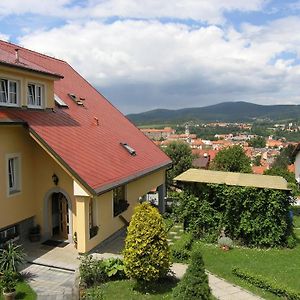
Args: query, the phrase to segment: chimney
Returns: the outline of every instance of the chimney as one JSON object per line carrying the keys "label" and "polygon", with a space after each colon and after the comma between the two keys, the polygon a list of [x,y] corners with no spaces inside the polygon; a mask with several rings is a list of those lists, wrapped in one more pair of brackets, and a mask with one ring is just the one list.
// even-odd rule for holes
{"label": "chimney", "polygon": [[15,52],[16,62],[19,62],[19,49],[17,48],[16,47]]}

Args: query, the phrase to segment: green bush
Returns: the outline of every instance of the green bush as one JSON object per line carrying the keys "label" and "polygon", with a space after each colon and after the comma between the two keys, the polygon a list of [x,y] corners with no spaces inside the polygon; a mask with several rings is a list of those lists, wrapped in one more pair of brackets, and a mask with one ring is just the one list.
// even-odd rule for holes
{"label": "green bush", "polygon": [[81,285],[86,288],[88,288],[97,284],[105,282],[108,278],[103,260],[94,259],[91,255],[84,255],[84,256],[80,258],[81,262],[79,268],[80,275],[81,281]]}
{"label": "green bush", "polygon": [[119,280],[124,279],[126,278],[125,269],[122,259],[118,258],[110,258],[103,261],[105,268],[105,272],[109,280]]}
{"label": "green bush", "polygon": [[18,267],[23,263],[25,259],[25,255],[23,250],[21,246],[9,242],[4,249],[0,249],[0,272],[6,271],[10,271],[17,272]]}
{"label": "green bush", "polygon": [[185,229],[193,234],[194,237],[199,238],[208,242],[216,242],[220,232],[221,228],[225,228],[225,233],[233,239],[246,246],[263,247],[269,247],[286,246],[288,238],[292,232],[292,224],[289,216],[290,204],[290,200],[286,191],[248,187],[231,186],[211,184],[184,184],[185,192],[177,196],[179,204],[176,209],[176,213],[184,224]]}
{"label": "green bush", "polygon": [[205,271],[204,265],[201,253],[198,251],[194,251],[191,256],[191,261],[185,274],[183,278],[179,283],[173,290],[173,298],[177,300],[193,300],[193,299],[197,300],[201,299],[203,300],[210,299],[211,295],[210,289],[208,283],[208,277]]}
{"label": "green bush", "polygon": [[170,266],[170,255],[167,240],[167,236],[162,218],[157,209],[153,207],[148,203],[142,203],[137,206],[128,228],[127,236],[125,241],[124,258],[125,272],[128,277],[143,282],[154,281],[164,276],[168,273]]}
{"label": "green bush", "polygon": [[4,270],[0,277],[0,290],[3,290],[3,292],[8,293],[13,292],[15,291],[18,280],[18,274],[15,272],[11,270]]}
{"label": "green bush", "polygon": [[287,238],[287,248],[292,249],[296,247],[297,245],[297,240],[296,238],[293,234],[291,235]]}
{"label": "green bush", "polygon": [[173,261],[179,262],[183,262],[189,259],[190,257],[190,252],[193,242],[192,235],[188,233],[186,233],[182,235],[180,239],[176,240],[174,244],[170,247],[171,251],[171,256]]}
{"label": "green bush", "polygon": [[247,271],[244,271],[238,268],[233,268],[232,271],[233,274],[256,286],[283,298],[293,300],[300,300],[300,293],[294,291],[276,282],[266,278],[260,275],[253,274]]}

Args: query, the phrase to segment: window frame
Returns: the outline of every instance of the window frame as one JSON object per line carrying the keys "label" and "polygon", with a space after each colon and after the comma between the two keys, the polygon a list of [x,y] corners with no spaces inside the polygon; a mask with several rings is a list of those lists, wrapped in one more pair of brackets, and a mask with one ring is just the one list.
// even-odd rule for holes
{"label": "window frame", "polygon": [[[11,78],[3,77],[1,75],[0,80],[0,100],[1,98],[3,93],[6,94],[5,98],[7,98],[5,102],[0,101],[0,106],[11,107],[19,107],[20,105],[20,84],[19,80]],[[5,81],[6,81],[6,91],[3,92],[2,89],[2,82]],[[11,96],[12,94],[15,95],[16,103],[12,102],[11,100]],[[15,91],[11,91],[11,83],[14,83],[15,85]]]}
{"label": "window frame", "polygon": [[[117,217],[128,209],[129,204],[127,200],[127,187],[126,185],[122,185],[117,187],[112,190],[112,211],[113,217]],[[117,194],[116,194],[119,189],[123,189],[122,196],[124,196],[119,199],[116,199]],[[116,205],[120,205],[121,203],[121,208],[117,209],[116,210]],[[115,200],[119,200],[117,204]]]}
{"label": "window frame", "polygon": [[[6,166],[7,186],[7,196],[9,197],[17,195],[21,193],[21,173],[22,175],[21,168],[21,155],[18,153],[12,153],[14,154],[10,154],[6,155]],[[13,170],[13,174],[11,171],[11,166],[10,161],[14,160]],[[12,187],[11,185],[11,178],[12,174],[14,179],[13,180],[14,182]]]}
{"label": "window frame", "polygon": [[[32,108],[42,109],[44,107],[45,99],[45,88],[44,84],[39,83],[35,82],[27,82],[27,87],[26,91],[27,95],[27,107]],[[33,89],[31,92],[33,93],[31,95],[30,91],[30,87],[34,88]],[[37,104],[37,103],[39,99],[40,104]],[[31,100],[29,99],[32,98]]]}

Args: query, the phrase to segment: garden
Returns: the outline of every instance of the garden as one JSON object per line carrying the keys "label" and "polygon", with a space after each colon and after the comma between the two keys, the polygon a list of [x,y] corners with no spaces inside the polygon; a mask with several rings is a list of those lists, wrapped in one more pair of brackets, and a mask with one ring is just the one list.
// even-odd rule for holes
{"label": "garden", "polygon": [[8,243],[6,247],[0,250],[0,292],[1,290],[0,298],[5,300],[22,299],[32,300],[36,299],[36,294],[25,281],[24,277],[20,274],[19,269],[20,265],[24,264],[25,255],[21,246],[19,245],[15,245],[12,243]]}
{"label": "garden", "polygon": [[168,246],[166,225],[162,217],[156,208],[147,203],[139,204],[135,209],[135,212],[129,225],[123,253],[124,259],[114,258],[103,260],[96,259],[89,255],[81,257],[80,269],[80,293],[81,299],[175,299],[181,300],[204,299],[214,299],[208,285],[208,278],[206,274],[201,253],[196,251],[190,253],[190,264],[183,278],[179,281],[174,274],[170,271],[171,261],[171,254]]}
{"label": "garden", "polygon": [[175,233],[169,235],[171,239],[176,234],[178,238],[172,240],[171,252],[174,261],[188,262],[191,251],[201,251],[207,270],[237,285],[241,286],[266,299],[300,299],[300,287],[299,283],[300,273],[300,207],[291,207],[291,199],[285,192],[250,188],[232,187],[219,185],[195,186],[186,188],[188,192],[174,195],[175,210],[168,222],[182,222],[182,228],[186,228],[184,233],[176,226]]}

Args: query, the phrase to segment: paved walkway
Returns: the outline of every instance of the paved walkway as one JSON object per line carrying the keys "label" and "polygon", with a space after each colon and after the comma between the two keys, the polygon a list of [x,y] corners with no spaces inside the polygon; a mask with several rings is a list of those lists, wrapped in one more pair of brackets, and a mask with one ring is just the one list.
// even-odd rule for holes
{"label": "paved walkway", "polygon": [[69,271],[38,265],[31,264],[27,264],[21,273],[26,277],[28,282],[31,287],[37,294],[37,300],[67,300],[76,299],[77,297],[75,296],[77,292],[75,288],[75,272]]}
{"label": "paved walkway", "polygon": [[[77,250],[70,244],[60,247],[51,247],[38,244],[27,244],[25,248],[29,261],[33,263],[26,265],[22,272],[28,274],[30,286],[38,293],[38,299],[45,300],[62,300],[77,299],[72,295],[77,292],[73,290],[75,283],[75,270],[78,269],[79,263]],[[224,300],[257,300],[262,298],[256,296],[240,287],[234,285],[208,272],[209,284],[213,294],[217,299]],[[120,253],[124,245],[124,234],[121,235],[93,251],[93,256],[97,258],[121,257]],[[178,279],[182,278],[187,268],[186,264],[173,263],[172,269]]]}
{"label": "paved walkway", "polygon": [[[217,299],[224,300],[254,300],[263,299],[245,290],[238,286],[236,286],[208,272],[207,271],[209,281],[209,285],[212,291],[212,293]],[[176,277],[180,279],[182,278],[187,268],[187,264],[174,263],[172,267],[172,271],[174,272]]]}
{"label": "paved walkway", "polygon": [[78,253],[73,244],[64,244],[64,243],[57,247],[47,246],[40,243],[29,243],[23,245],[27,258],[28,263],[24,265],[21,271],[27,278],[29,284],[37,294],[37,300],[65,300],[78,299],[75,284],[76,277],[75,272],[79,266]]}

